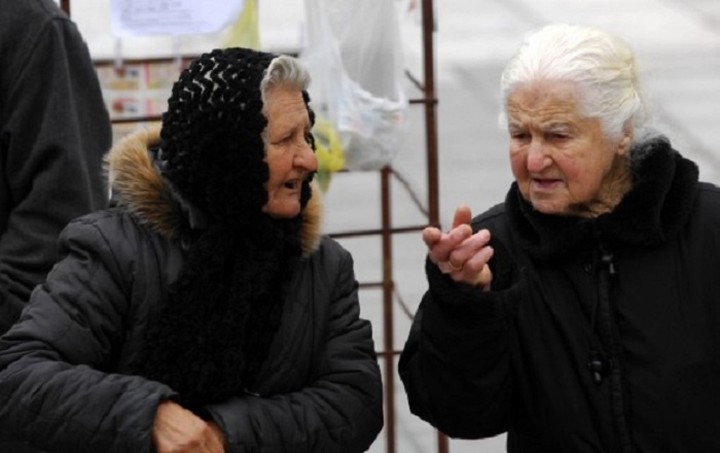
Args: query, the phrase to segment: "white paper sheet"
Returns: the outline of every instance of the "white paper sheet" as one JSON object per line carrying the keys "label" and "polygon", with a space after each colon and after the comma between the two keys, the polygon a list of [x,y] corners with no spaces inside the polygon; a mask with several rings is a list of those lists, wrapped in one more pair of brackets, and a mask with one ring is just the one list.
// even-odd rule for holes
{"label": "white paper sheet", "polygon": [[113,36],[122,37],[128,37],[158,35],[178,35],[215,33],[221,30],[237,18],[245,0],[111,0],[111,24]]}

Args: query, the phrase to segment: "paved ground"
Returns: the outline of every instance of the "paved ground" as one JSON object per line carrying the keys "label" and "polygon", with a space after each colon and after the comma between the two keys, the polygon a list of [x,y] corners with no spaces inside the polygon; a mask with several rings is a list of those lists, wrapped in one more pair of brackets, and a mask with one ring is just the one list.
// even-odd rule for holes
{"label": "paved ground", "polygon": [[[466,201],[477,213],[502,199],[511,179],[507,164],[505,134],[497,127],[498,83],[502,67],[525,33],[550,21],[594,24],[620,33],[635,48],[660,125],[683,153],[699,162],[703,179],[720,183],[720,1],[708,0],[435,0],[437,23],[436,45],[439,109],[439,162],[441,222],[449,222],[456,204]],[[379,176],[375,172],[335,175],[327,195],[327,231],[334,232],[378,227],[380,223]],[[418,232],[394,237],[394,275],[399,297],[394,309],[395,349],[401,349],[411,320],[399,302],[404,301],[411,315],[426,287],[423,272],[424,251]],[[419,198],[426,199],[423,122],[420,107],[411,108],[407,137],[393,164]],[[265,33],[264,43],[270,47],[288,47],[284,44],[302,37],[296,22],[302,13],[302,0],[260,0],[261,33],[268,24],[272,33]],[[396,451],[403,453],[431,453],[436,451],[435,432],[426,424],[409,413],[402,388],[396,376]],[[107,33],[107,0],[73,0],[74,12],[96,58],[113,58],[115,45]],[[377,282],[381,276],[381,246],[376,236],[342,241],[354,254],[358,279],[362,282]],[[396,226],[417,225],[426,221],[401,184],[393,183],[393,221]],[[160,45],[149,46],[130,41],[123,44],[125,56],[152,56],[147,52],[166,53],[171,46],[191,53],[210,45],[208,40],[183,38],[173,43],[166,40]],[[363,314],[374,323],[376,344],[383,345],[381,294],[377,289],[364,289],[361,293]],[[504,452],[504,436],[478,441],[450,441],[450,452]],[[384,432],[370,450],[374,453],[386,452]]]}

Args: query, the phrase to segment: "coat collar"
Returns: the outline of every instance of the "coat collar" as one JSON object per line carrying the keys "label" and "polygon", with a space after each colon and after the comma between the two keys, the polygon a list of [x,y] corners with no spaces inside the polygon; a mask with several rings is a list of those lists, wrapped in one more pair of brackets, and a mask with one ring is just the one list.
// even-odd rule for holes
{"label": "coat collar", "polygon": [[522,197],[515,182],[511,188],[506,199],[509,219],[522,247],[532,256],[541,259],[552,259],[565,257],[572,253],[591,251],[600,241],[604,246],[629,245],[647,247],[667,242],[679,232],[690,214],[697,188],[698,170],[696,165],[671,148],[667,139],[659,137],[635,146],[631,153],[631,168],[634,186],[613,211],[593,219],[546,215],[533,210],[532,206]]}
{"label": "coat collar", "polygon": [[[183,200],[156,168],[150,150],[160,144],[160,125],[139,130],[125,137],[116,144],[105,157],[104,162],[109,185],[114,199],[134,215],[144,224],[169,239],[180,240],[188,236],[192,229],[202,228],[204,221],[202,213],[188,201]],[[319,186],[313,181],[312,186],[312,196],[303,211],[303,223],[301,238],[304,257],[312,254],[319,246],[322,234],[322,201]]]}

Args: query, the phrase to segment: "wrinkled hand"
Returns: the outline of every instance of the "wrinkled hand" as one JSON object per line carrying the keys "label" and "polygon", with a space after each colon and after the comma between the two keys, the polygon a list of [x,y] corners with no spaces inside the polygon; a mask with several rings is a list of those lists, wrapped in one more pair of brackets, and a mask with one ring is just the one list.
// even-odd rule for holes
{"label": "wrinkled hand", "polygon": [[494,251],[488,244],[490,239],[490,232],[484,228],[473,235],[470,223],[472,216],[470,208],[462,203],[455,211],[452,228],[448,233],[442,233],[438,228],[428,227],[423,230],[423,240],[428,248],[429,259],[436,264],[442,273],[447,274],[455,281],[470,284],[488,290],[492,279],[492,273],[487,263],[493,255]]}
{"label": "wrinkled hand", "polygon": [[224,436],[221,431],[216,425],[205,421],[180,405],[171,401],[163,401],[158,406],[153,425],[152,437],[156,453],[225,453],[224,445],[225,441]]}

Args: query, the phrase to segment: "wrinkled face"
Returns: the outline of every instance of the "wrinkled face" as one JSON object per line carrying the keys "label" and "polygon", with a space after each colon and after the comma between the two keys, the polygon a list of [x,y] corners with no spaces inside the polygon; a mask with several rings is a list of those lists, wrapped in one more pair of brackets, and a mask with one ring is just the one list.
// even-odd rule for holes
{"label": "wrinkled face", "polygon": [[262,211],[275,218],[293,218],[301,212],[301,196],[302,184],[317,168],[317,160],[309,141],[311,127],[308,112],[300,90],[285,86],[270,86],[265,93],[264,113],[268,121],[266,128],[266,161],[269,167],[269,178],[266,185],[268,200]]}
{"label": "wrinkled face", "polygon": [[626,154],[630,141],[628,136],[615,142],[605,137],[599,119],[582,117],[577,99],[580,93],[573,85],[562,82],[545,81],[520,86],[513,90],[508,98],[507,111],[510,140],[510,156],[512,171],[524,198],[530,202],[536,210],[548,214],[570,215],[592,210],[593,205],[601,204],[610,197],[613,163],[616,157]]}

